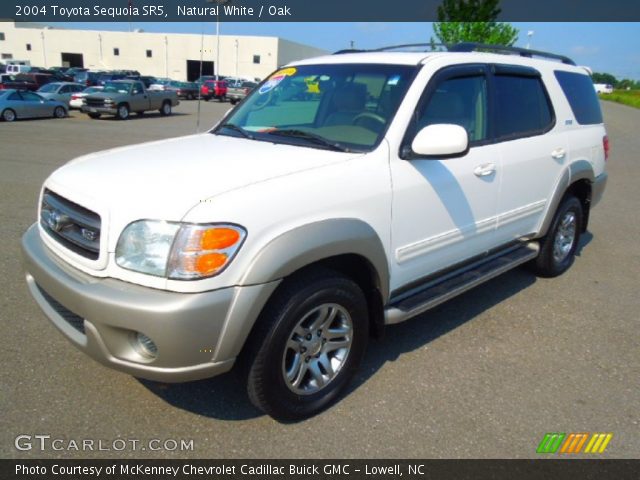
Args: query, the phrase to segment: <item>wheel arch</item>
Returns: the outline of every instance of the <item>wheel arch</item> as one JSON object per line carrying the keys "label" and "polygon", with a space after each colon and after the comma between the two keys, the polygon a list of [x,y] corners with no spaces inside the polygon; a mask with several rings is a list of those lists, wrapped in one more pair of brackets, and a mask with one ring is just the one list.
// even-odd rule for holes
{"label": "wheel arch", "polygon": [[595,176],[593,166],[586,160],[582,159],[572,163],[564,170],[553,194],[549,202],[538,233],[537,237],[542,237],[546,235],[551,225],[555,213],[563,199],[569,193],[575,195],[582,203],[584,219],[582,226],[583,233],[587,229],[591,202],[592,186],[595,180]]}
{"label": "wheel arch", "polygon": [[346,218],[320,221],[300,226],[273,239],[256,255],[242,279],[241,284],[252,285],[270,282],[285,278],[309,268],[321,266],[339,272],[356,282],[362,289],[366,296],[370,314],[371,329],[375,336],[381,336],[384,326],[383,306],[389,294],[389,268],[384,247],[379,237],[373,228],[363,220]]}

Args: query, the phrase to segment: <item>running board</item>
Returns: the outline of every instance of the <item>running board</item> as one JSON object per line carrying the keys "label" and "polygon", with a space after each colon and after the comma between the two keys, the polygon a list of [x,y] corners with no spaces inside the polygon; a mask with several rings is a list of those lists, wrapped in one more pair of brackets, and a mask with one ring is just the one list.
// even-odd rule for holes
{"label": "running board", "polygon": [[493,255],[432,281],[394,301],[385,310],[385,324],[394,324],[402,322],[427,311],[442,303],[508,271],[536,257],[539,251],[539,246],[536,241],[526,244],[521,244]]}

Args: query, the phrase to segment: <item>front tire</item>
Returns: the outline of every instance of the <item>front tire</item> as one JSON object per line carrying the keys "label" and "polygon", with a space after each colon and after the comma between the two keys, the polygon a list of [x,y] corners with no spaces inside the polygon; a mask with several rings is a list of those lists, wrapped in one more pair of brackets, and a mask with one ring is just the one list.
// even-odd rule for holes
{"label": "front tire", "polygon": [[117,113],[116,115],[119,120],[127,120],[129,117],[130,113],[128,105],[124,104],[122,104],[117,107]]}
{"label": "front tire", "polygon": [[244,352],[245,359],[249,366],[247,385],[250,400],[257,407],[276,419],[282,421],[297,421],[316,414],[325,409],[337,400],[354,375],[362,360],[368,339],[369,328],[367,303],[362,290],[355,282],[331,270],[317,269],[287,279],[270,301],[261,315]]}
{"label": "front tire", "polygon": [[574,196],[570,195],[565,197],[556,212],[548,233],[540,242],[540,252],[538,256],[533,262],[532,266],[535,273],[543,277],[555,277],[560,275],[570,268],[575,258],[575,253],[578,246],[584,220],[582,203]]}
{"label": "front tire", "polygon": [[15,112],[11,109],[5,109],[2,113],[2,119],[6,122],[11,122],[15,121],[17,117]]}

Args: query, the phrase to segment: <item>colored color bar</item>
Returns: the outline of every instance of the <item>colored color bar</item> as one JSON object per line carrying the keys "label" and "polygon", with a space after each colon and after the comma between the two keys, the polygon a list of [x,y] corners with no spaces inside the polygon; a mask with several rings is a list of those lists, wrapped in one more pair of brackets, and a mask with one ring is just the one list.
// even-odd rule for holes
{"label": "colored color bar", "polygon": [[593,446],[598,436],[598,434],[593,434],[590,440],[585,449],[584,453],[591,453],[592,449]]}
{"label": "colored color bar", "polygon": [[548,446],[554,434],[548,433],[547,432],[538,447],[536,451],[538,453],[547,453]]}
{"label": "colored color bar", "polygon": [[572,433],[568,435],[560,451],[561,454],[567,453],[570,448],[570,447],[575,440],[576,435]]}
{"label": "colored color bar", "polygon": [[571,453],[580,453],[581,450],[583,446],[587,439],[588,439],[589,435],[588,433],[582,433],[580,439],[575,448]]}
{"label": "colored color bar", "polygon": [[610,433],[608,434],[606,434],[605,438],[598,452],[599,453],[603,453],[605,450],[613,435]]}
{"label": "colored color bar", "polygon": [[559,434],[554,434],[557,436],[554,441],[549,450],[547,453],[556,453],[566,435],[565,433],[557,433]]}

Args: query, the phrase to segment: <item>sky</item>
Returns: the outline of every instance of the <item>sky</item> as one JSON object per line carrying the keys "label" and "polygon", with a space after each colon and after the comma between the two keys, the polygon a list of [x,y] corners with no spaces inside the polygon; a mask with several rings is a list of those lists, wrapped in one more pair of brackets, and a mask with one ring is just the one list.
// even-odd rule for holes
{"label": "sky", "polygon": [[[630,23],[517,23],[513,23],[520,33],[516,46],[526,47],[529,39],[528,32],[533,32],[530,41],[530,48],[566,55],[574,59],[577,64],[590,67],[593,71],[611,73],[619,79],[628,78],[640,81],[640,22]],[[389,45],[428,42],[433,34],[432,24],[428,22],[416,23],[293,23],[247,22],[239,23],[221,22],[220,35],[246,35],[275,36],[331,51],[347,48],[354,42],[355,48],[374,48]],[[178,23],[167,22],[163,23],[134,23],[131,28],[140,28],[147,32],[180,33],[215,33],[215,23],[189,22]],[[126,23],[105,22],[75,23],[57,23],[52,25],[68,28],[103,30],[129,30],[130,25]]]}

